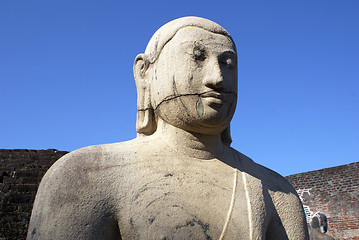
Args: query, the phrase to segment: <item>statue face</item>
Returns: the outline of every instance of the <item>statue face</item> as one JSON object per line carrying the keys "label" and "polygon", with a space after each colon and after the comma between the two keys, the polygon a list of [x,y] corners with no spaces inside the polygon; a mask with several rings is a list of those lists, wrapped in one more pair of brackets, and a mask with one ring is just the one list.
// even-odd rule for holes
{"label": "statue face", "polygon": [[235,109],[237,97],[237,56],[235,47],[232,41],[227,37],[223,35],[213,33],[197,27],[186,27],[179,30],[175,35],[164,47],[152,69],[152,78],[151,82],[152,106],[154,107],[156,115],[168,123],[177,127],[190,131],[207,134],[217,134],[223,131],[229,124]]}

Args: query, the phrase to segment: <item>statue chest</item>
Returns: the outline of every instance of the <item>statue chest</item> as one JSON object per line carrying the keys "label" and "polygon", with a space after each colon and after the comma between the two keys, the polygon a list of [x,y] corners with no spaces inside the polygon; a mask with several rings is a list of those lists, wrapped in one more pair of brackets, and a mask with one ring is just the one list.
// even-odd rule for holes
{"label": "statue chest", "polygon": [[174,163],[168,165],[161,162],[155,162],[138,171],[131,176],[127,190],[126,205],[122,209],[121,220],[119,224],[124,239],[232,239],[248,239],[248,209],[245,190],[241,172],[220,162],[196,162],[186,165]]}

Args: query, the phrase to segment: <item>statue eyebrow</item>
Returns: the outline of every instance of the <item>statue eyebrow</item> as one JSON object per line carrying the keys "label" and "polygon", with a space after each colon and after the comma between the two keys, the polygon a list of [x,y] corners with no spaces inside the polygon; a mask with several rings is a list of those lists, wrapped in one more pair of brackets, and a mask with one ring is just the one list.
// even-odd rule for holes
{"label": "statue eyebrow", "polygon": [[184,50],[187,54],[193,55],[193,50],[197,48],[202,49],[203,49],[205,52],[207,48],[205,44],[201,43],[202,42],[187,40],[189,41],[184,41],[180,43],[181,47],[182,45]]}
{"label": "statue eyebrow", "polygon": [[193,47],[197,45],[201,45],[205,46],[207,44],[202,43],[204,42],[190,40],[187,40],[183,41],[179,44],[184,45],[189,45],[193,46]]}
{"label": "statue eyebrow", "polygon": [[[202,41],[185,40],[180,43],[180,44],[186,54],[193,55],[193,50],[197,49],[195,48],[201,49],[205,52],[206,52],[209,46],[212,45],[224,46],[224,44],[216,42],[210,42],[207,44],[202,42]],[[237,56],[237,52],[234,50],[229,48],[229,49],[224,50],[222,53],[219,53],[219,57],[227,57],[236,58]]]}
{"label": "statue eyebrow", "polygon": [[[216,42],[214,41],[210,41],[206,42],[193,40],[185,40],[181,42],[180,41],[180,45],[185,45],[187,47],[189,45],[191,45],[191,47],[194,47],[198,45],[205,47],[209,45],[216,45],[223,46],[226,44]],[[228,50],[228,51],[232,51],[232,52],[236,53],[236,52],[232,50]]]}
{"label": "statue eyebrow", "polygon": [[236,57],[237,55],[238,54],[234,51],[230,49],[231,50],[226,50],[219,55],[221,56],[225,56]]}

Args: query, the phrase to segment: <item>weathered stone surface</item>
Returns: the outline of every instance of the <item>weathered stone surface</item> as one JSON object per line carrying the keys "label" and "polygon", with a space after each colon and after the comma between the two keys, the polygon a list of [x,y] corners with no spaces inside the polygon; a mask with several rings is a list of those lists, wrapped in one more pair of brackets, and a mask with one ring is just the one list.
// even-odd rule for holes
{"label": "weathered stone surface", "polygon": [[[329,218],[328,222],[329,228],[328,234],[333,236],[337,239],[359,239],[359,208],[354,206],[353,203],[359,203],[358,195],[359,189],[359,179],[358,172],[359,162],[356,163],[297,174],[286,177],[297,190],[304,189],[312,189],[303,194],[304,203],[308,209],[314,213],[317,211],[327,211]],[[47,170],[52,163],[68,152],[64,151],[50,150],[0,149],[0,173],[3,175],[12,175],[11,179],[13,183],[3,182],[0,175],[0,239],[9,240],[25,239],[31,212],[33,201],[15,204],[5,199],[5,195],[8,200],[11,194],[19,192],[23,194],[31,194],[35,196],[39,182],[36,184],[20,183],[18,176],[11,173],[19,169],[26,168],[33,174],[34,179],[40,174],[40,170]],[[352,206],[352,211],[341,210],[343,205]],[[315,194],[326,195],[330,194],[332,198],[319,197]],[[29,170],[28,166],[37,165]],[[316,191],[314,190],[321,187],[322,191]],[[346,192],[351,193],[349,199]],[[340,201],[331,201],[330,199],[337,199]],[[24,159],[24,155],[29,156]],[[21,154],[14,154],[17,152]]]}
{"label": "weathered stone surface", "polygon": [[302,206],[294,188],[280,175],[255,163],[249,158],[229,147],[231,141],[229,127],[236,105],[237,95],[237,55],[234,43],[227,31],[217,24],[203,18],[187,17],[172,21],[159,29],[151,39],[144,54],[137,55],[134,65],[134,74],[138,92],[137,138],[127,142],[86,147],[65,155],[50,168],[40,184],[33,208],[27,239],[297,239],[309,239]]}

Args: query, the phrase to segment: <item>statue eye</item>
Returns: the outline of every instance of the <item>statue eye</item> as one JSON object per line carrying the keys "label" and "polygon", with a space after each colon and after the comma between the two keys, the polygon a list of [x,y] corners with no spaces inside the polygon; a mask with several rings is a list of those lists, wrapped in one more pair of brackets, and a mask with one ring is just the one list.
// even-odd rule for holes
{"label": "statue eye", "polygon": [[230,58],[226,60],[227,67],[232,68],[233,64],[232,59],[230,59]]}
{"label": "statue eye", "polygon": [[232,69],[234,65],[233,60],[230,58],[225,58],[227,59],[223,59],[221,62],[225,65],[230,69]]}
{"label": "statue eye", "polygon": [[205,56],[205,49],[203,48],[200,47],[202,46],[195,46],[193,50],[193,55],[195,60],[198,61],[204,61],[206,57]]}
{"label": "statue eye", "polygon": [[229,69],[232,69],[236,67],[236,53],[231,51],[227,51],[219,55],[219,62],[223,65],[221,66],[225,66]]}

